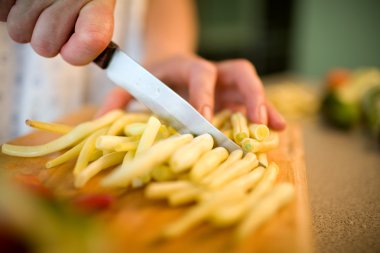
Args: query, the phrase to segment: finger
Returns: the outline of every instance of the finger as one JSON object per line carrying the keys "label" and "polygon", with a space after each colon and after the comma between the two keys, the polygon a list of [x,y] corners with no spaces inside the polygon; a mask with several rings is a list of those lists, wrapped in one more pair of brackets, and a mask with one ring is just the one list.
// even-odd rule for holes
{"label": "finger", "polygon": [[237,89],[236,87],[234,88],[224,88],[217,84],[215,92],[216,92],[215,97],[215,106],[216,110],[214,111],[220,110],[226,107],[227,105],[232,103],[237,104],[242,104],[245,106],[243,101],[245,101],[243,97]]}
{"label": "finger", "polygon": [[[38,18],[43,11],[45,9],[52,4],[53,0],[42,0],[40,1],[27,0],[23,1],[17,1],[13,6],[10,10],[7,19],[7,26],[8,32],[11,38],[15,41],[19,43],[27,43],[31,41],[32,35]],[[5,2],[11,2],[10,0]],[[2,12],[7,10],[1,10]]]}
{"label": "finger", "polygon": [[132,97],[128,92],[123,89],[119,87],[112,89],[107,95],[104,102],[101,107],[97,112],[95,117],[99,117],[108,112],[115,109],[121,109],[125,108],[132,99]]}
{"label": "finger", "polygon": [[211,63],[204,60],[196,60],[193,64],[189,72],[189,98],[190,102],[207,120],[211,120],[213,116],[214,108],[214,100],[215,88],[217,73],[216,67]]}
{"label": "finger", "polygon": [[216,96],[215,96],[217,101],[223,103],[233,102],[236,103],[242,103],[243,100],[244,102],[244,98],[242,95],[236,87],[232,88],[233,87],[227,88],[223,88],[219,86],[220,87],[217,86],[216,92]]}
{"label": "finger", "polygon": [[173,88],[178,89],[188,89],[188,79],[189,73],[188,73],[194,58],[194,56],[188,56],[183,55],[179,56],[174,56],[159,62],[159,64],[151,65],[145,67],[159,79],[168,84]]}
{"label": "finger", "polygon": [[88,0],[64,0],[60,1],[56,1],[41,13],[36,23],[31,40],[31,45],[36,52],[42,56],[47,57],[53,57],[57,55],[70,36],[73,31],[80,9],[85,5]]}
{"label": "finger", "polygon": [[7,21],[7,18],[10,11],[12,7],[15,3],[16,0],[1,0],[0,3],[0,21],[3,22]]}
{"label": "finger", "polygon": [[155,76],[164,82],[171,85],[176,90],[183,91],[184,86],[189,92],[189,101],[203,116],[209,120],[211,120],[214,110],[214,99],[216,76],[217,71],[215,66],[209,62],[200,58],[188,55],[189,56],[174,57],[170,58],[156,66],[150,66],[149,69]]}
{"label": "finger", "polygon": [[271,129],[278,130],[284,130],[286,127],[286,122],[284,118],[282,116],[274,107],[270,102],[266,102],[266,104],[268,112],[268,125]]}
{"label": "finger", "polygon": [[265,103],[265,96],[262,83],[256,72],[255,68],[249,61],[245,60],[230,60],[218,64],[218,83],[227,86],[236,86],[244,98],[244,102],[247,107],[247,116],[251,122],[263,124],[267,124],[268,120],[267,109]]}
{"label": "finger", "polygon": [[115,0],[94,0],[85,5],[80,11],[79,16],[75,25],[75,31],[68,41],[62,48],[60,53],[64,59],[71,64],[76,65],[84,65],[89,63],[97,57],[108,45],[112,37],[114,21],[113,18],[113,13],[115,2]]}

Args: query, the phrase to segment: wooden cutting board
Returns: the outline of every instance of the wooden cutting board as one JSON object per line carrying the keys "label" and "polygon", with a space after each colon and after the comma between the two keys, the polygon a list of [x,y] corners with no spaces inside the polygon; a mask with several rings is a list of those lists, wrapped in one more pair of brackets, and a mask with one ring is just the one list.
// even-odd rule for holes
{"label": "wooden cutting board", "polygon": [[[266,224],[243,241],[237,243],[232,240],[233,227],[221,229],[217,229],[207,224],[197,227],[179,238],[168,241],[158,241],[157,237],[165,225],[174,221],[185,212],[185,208],[169,208],[165,202],[148,200],[144,198],[142,189],[130,190],[118,195],[118,200],[113,209],[99,215],[100,219],[107,219],[107,223],[115,234],[115,238],[121,245],[122,251],[129,252],[155,252],[166,253],[171,252],[192,253],[205,252],[209,253],[216,252],[258,252],[262,253],[287,252],[295,252],[304,253],[313,252],[313,247],[310,211],[309,207],[308,194],[301,130],[296,125],[290,125],[281,135],[280,147],[274,151],[270,153],[270,160],[274,160],[280,167],[280,172],[278,180],[293,183],[296,190],[296,197],[294,201],[282,210]],[[11,170],[15,173],[30,174],[38,176],[41,181],[58,195],[70,198],[84,192],[100,192],[105,190],[99,188],[98,182],[100,176],[91,181],[87,186],[79,191],[74,188],[72,170],[73,162],[51,169],[45,169],[44,163],[58,154],[54,154],[39,158],[23,158],[11,157],[0,153],[0,168]],[[34,145],[44,143],[57,137],[57,135],[39,131],[16,139],[11,143],[23,145]],[[87,107],[64,118],[61,122],[73,125],[91,118],[95,108]]]}

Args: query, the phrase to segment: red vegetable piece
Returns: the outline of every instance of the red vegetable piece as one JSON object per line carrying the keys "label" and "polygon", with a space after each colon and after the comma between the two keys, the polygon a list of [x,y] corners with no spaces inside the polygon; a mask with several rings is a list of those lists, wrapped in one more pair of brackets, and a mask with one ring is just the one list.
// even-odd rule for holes
{"label": "red vegetable piece", "polygon": [[341,68],[336,68],[338,69],[334,69],[328,72],[327,76],[326,76],[328,87],[331,90],[333,90],[337,88],[346,84],[348,79],[350,78],[350,70]]}
{"label": "red vegetable piece", "polygon": [[115,200],[113,196],[109,194],[85,194],[77,197],[73,200],[73,203],[75,207],[77,207],[82,210],[91,212],[94,211],[99,211],[104,210],[110,207],[114,201]]}

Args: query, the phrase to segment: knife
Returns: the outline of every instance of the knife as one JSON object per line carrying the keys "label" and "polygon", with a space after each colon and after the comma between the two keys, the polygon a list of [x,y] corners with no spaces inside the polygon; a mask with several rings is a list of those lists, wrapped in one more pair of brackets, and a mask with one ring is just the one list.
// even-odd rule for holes
{"label": "knife", "polygon": [[238,145],[228,138],[208,121],[185,100],[166,85],[133,60],[117,46],[113,41],[107,47],[94,61],[100,67],[106,70],[108,77],[116,84],[126,89],[129,93],[146,106],[154,113],[167,122],[181,133],[190,133],[196,135],[200,135],[208,132],[214,139],[217,145],[224,147],[231,152],[237,149],[241,149]]}

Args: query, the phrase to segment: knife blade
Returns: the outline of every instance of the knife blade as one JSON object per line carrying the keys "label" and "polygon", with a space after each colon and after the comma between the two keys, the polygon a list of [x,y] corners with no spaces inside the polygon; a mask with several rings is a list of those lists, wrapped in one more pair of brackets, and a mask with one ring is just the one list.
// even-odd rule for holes
{"label": "knife blade", "polygon": [[238,145],[228,138],[208,121],[185,100],[157,78],[150,73],[132,59],[118,47],[115,43],[111,42],[108,46],[94,61],[97,65],[105,70],[109,78],[116,84],[122,87],[159,117],[167,122],[181,133],[190,133],[196,135],[200,135],[208,132],[214,139],[217,145],[224,147],[231,152],[237,149],[241,149]]}

